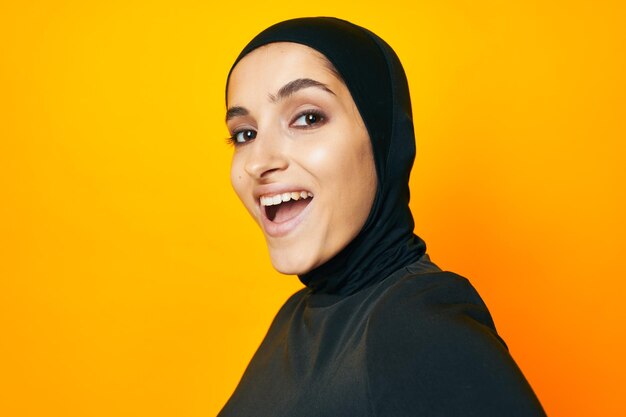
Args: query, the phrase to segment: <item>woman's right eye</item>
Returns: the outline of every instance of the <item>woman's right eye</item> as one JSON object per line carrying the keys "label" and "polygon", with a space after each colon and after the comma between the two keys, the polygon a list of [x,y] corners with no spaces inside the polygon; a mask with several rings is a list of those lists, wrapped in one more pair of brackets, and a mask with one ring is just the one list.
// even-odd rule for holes
{"label": "woman's right eye", "polygon": [[257,132],[253,130],[245,129],[247,130],[244,130],[238,131],[233,134],[230,139],[232,143],[236,145],[245,143],[256,138]]}

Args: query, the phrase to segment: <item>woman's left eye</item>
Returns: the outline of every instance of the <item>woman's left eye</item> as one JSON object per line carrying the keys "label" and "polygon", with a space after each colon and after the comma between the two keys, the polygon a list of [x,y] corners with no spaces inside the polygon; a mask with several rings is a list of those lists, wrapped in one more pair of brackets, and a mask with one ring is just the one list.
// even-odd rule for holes
{"label": "woman's left eye", "polygon": [[312,111],[308,111],[301,114],[296,118],[292,124],[292,126],[301,128],[305,128],[313,126],[320,123],[325,120],[324,115],[319,112]]}

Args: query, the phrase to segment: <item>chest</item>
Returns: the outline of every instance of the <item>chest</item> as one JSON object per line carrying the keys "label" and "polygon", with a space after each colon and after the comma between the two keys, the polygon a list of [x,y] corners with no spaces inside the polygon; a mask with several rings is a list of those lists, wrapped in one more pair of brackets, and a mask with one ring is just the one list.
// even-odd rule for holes
{"label": "chest", "polygon": [[[236,391],[221,416],[235,415],[240,416],[302,416],[313,417],[347,415],[362,416],[370,415],[368,394],[367,351],[366,347],[367,325],[366,315],[361,315],[353,310],[348,314],[340,309],[327,309],[319,310],[300,308],[278,316],[248,367]],[[233,410],[232,414],[225,413],[229,408]]]}

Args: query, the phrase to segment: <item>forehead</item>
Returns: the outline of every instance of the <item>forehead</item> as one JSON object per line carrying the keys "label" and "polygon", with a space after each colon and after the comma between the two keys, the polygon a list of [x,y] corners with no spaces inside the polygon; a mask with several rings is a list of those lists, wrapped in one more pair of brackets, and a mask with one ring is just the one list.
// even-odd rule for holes
{"label": "forehead", "polygon": [[288,42],[277,42],[262,46],[252,51],[238,62],[230,76],[228,84],[227,98],[230,103],[246,93],[256,92],[263,90],[269,93],[275,92],[286,83],[298,78],[310,78],[326,84],[334,84],[339,81],[333,72],[332,66],[323,54],[305,45]]}

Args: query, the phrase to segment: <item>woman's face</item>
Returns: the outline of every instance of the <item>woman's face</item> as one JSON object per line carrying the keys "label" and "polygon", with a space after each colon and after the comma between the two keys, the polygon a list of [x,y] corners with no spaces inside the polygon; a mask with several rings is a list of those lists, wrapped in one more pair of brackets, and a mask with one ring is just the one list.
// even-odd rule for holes
{"label": "woman's face", "polygon": [[293,43],[272,43],[252,51],[237,64],[230,77],[227,98],[228,105],[227,124],[235,146],[231,169],[231,181],[236,193],[264,232],[273,266],[284,274],[303,274],[327,262],[357,236],[367,218],[376,192],[376,176],[371,144],[366,128],[346,86],[334,73],[324,56],[309,47]]}

